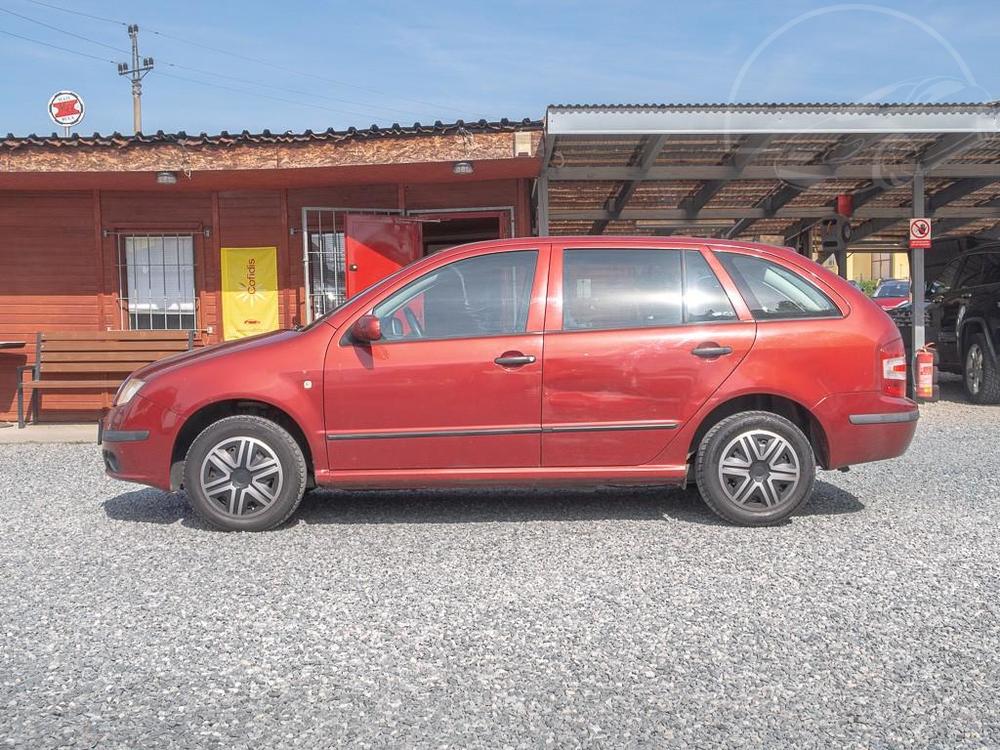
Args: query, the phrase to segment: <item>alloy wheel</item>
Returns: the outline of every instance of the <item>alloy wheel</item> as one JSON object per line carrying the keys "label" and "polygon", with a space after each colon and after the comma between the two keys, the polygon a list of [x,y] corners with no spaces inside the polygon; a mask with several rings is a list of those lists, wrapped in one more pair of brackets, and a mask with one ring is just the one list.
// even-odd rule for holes
{"label": "alloy wheel", "polygon": [[970,347],[967,354],[966,365],[966,383],[970,394],[978,395],[982,387],[984,375],[984,362],[983,351],[978,343],[974,343]]}
{"label": "alloy wheel", "polygon": [[748,510],[768,510],[782,503],[793,494],[800,481],[801,474],[799,457],[788,441],[774,432],[756,429],[742,433],[731,440],[722,452],[718,472],[719,479],[723,490],[730,501]]}
{"label": "alloy wheel", "polygon": [[208,499],[227,515],[242,517],[251,516],[266,510],[278,497],[282,489],[284,477],[280,461],[273,449],[261,440],[245,436],[225,438],[210,450],[202,463],[200,474],[201,487]]}

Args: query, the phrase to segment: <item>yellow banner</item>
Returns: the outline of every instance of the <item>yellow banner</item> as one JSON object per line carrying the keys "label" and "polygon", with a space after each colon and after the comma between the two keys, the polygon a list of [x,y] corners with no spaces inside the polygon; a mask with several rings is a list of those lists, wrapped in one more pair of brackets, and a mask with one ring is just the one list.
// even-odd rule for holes
{"label": "yellow banner", "polygon": [[279,327],[277,263],[277,247],[263,247],[259,248],[221,248],[221,257],[223,336],[225,340],[236,339],[275,330]]}

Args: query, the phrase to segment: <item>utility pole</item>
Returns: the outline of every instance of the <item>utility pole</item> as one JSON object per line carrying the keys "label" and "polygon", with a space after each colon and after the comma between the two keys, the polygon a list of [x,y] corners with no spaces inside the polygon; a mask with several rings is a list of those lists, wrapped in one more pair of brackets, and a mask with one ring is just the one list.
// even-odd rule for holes
{"label": "utility pole", "polygon": [[141,104],[142,86],[142,78],[153,69],[154,62],[152,57],[146,57],[140,58],[138,47],[138,33],[139,29],[137,25],[131,23],[128,27],[128,32],[131,42],[131,63],[118,63],[118,69],[119,75],[130,77],[133,101],[133,127],[136,134],[140,133],[142,129]]}

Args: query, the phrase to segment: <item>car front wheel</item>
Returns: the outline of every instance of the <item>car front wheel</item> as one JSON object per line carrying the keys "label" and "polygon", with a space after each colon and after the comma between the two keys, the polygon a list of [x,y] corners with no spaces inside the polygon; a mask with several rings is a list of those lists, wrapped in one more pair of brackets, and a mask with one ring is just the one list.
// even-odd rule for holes
{"label": "car front wheel", "polygon": [[267,419],[250,415],[239,415],[221,419],[204,429],[192,443],[186,457],[184,471],[186,493],[190,503],[199,516],[214,526],[229,531],[261,531],[277,527],[293,514],[304,493],[307,477],[306,462],[299,444],[283,427]]}
{"label": "car front wheel", "polygon": [[809,441],[797,426],[783,417],[769,412],[754,411],[729,416],[711,428],[701,441],[697,455],[696,478],[700,494],[710,508],[722,518],[736,524],[748,526],[761,526],[777,524],[788,518],[811,494],[815,476],[815,457]]}

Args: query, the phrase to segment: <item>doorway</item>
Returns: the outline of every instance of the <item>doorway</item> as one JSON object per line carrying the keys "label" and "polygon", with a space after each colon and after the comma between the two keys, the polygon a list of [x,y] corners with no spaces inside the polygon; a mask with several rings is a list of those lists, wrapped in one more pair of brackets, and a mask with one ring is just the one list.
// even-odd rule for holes
{"label": "doorway", "polygon": [[[459,210],[426,209],[406,212],[396,209],[306,207],[302,209],[304,277],[307,303],[306,320],[310,321],[337,307],[350,297],[407,262],[462,244],[512,237],[513,230],[513,209],[508,207]],[[407,224],[418,225],[419,232],[407,231]]]}
{"label": "doorway", "polygon": [[507,238],[512,235],[511,209],[484,209],[482,210],[450,211],[411,211],[408,215],[423,221],[423,255],[429,255],[461,244]]}

